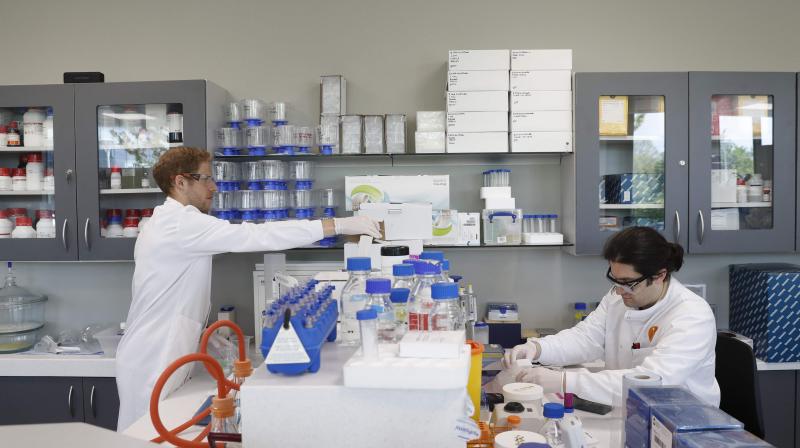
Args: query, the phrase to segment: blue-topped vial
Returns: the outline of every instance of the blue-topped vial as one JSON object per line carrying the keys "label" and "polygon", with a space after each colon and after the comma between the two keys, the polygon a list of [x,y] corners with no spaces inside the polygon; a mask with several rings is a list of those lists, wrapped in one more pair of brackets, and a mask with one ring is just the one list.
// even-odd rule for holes
{"label": "blue-topped vial", "polygon": [[310,149],[314,142],[314,135],[313,131],[311,127],[303,126],[296,126],[294,129],[294,134],[293,141],[298,153],[308,154],[310,153]]}
{"label": "blue-topped vial", "polygon": [[225,105],[224,109],[224,113],[227,123],[229,127],[239,129],[242,121],[241,107],[238,102],[232,102]]}
{"label": "blue-topped vial", "polygon": [[271,102],[269,109],[269,118],[275,126],[282,126],[287,124],[286,103],[282,102]]}
{"label": "blue-topped vial", "polygon": [[245,129],[245,142],[250,156],[262,156],[266,155],[266,149],[268,145],[271,146],[271,141],[270,128],[262,126],[252,126]]}
{"label": "blue-topped vial", "polygon": [[267,112],[266,105],[262,100],[256,99],[244,99],[240,101],[241,106],[242,118],[249,128],[263,125]]}
{"label": "blue-topped vial", "polygon": [[242,142],[241,130],[236,128],[229,127],[225,127],[217,130],[216,138],[217,146],[225,156],[239,155]]}
{"label": "blue-topped vial", "polygon": [[294,211],[296,220],[297,219],[312,219],[314,216],[314,208],[296,208]]}

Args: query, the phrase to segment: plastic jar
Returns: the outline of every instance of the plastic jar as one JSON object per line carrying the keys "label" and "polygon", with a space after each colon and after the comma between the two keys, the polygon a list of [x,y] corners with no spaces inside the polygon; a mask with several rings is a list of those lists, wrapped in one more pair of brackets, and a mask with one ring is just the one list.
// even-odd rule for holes
{"label": "plastic jar", "polygon": [[9,217],[9,212],[6,210],[0,209],[0,239],[4,239],[11,238],[11,233],[14,227]]}
{"label": "plastic jar", "polygon": [[408,246],[383,246],[381,249],[381,274],[388,276],[393,275],[393,266],[401,264],[403,260],[408,258],[410,251]]}
{"label": "plastic jar", "polygon": [[119,167],[111,167],[110,186],[111,189],[121,189],[122,185],[122,181],[121,168]]}
{"label": "plastic jar", "polygon": [[18,122],[12,121],[9,125],[7,132],[7,140],[6,145],[9,147],[18,147],[22,146],[22,140],[21,135],[18,128]]}
{"label": "plastic jar", "polygon": [[139,232],[141,232],[144,227],[145,224],[149,221],[152,216],[153,212],[153,209],[142,209],[141,218],[138,225]]}
{"label": "plastic jar", "polygon": [[366,359],[378,359],[378,342],[377,313],[374,308],[367,308],[356,312],[356,318],[359,324],[362,356]]}
{"label": "plastic jar", "polygon": [[46,116],[44,110],[36,108],[29,108],[23,115],[23,119],[24,145],[28,147],[41,147],[44,143],[44,130],[43,126]]}
{"label": "plastic jar", "polygon": [[121,216],[117,215],[111,216],[108,220],[108,224],[106,228],[106,238],[118,238],[123,237],[124,233],[123,234],[122,220]]}
{"label": "plastic jar", "polygon": [[11,175],[12,171],[10,168],[0,168],[0,191],[12,191],[12,179]]}
{"label": "plastic jar", "polygon": [[56,227],[53,210],[37,210],[38,221],[36,225],[36,230],[37,238],[56,238]]}
{"label": "plastic jar", "polygon": [[16,224],[14,229],[11,234],[11,238],[36,238],[37,236],[36,232],[33,227],[31,218],[25,216],[16,218]]}
{"label": "plastic jar", "polygon": [[44,166],[42,162],[42,155],[39,153],[31,153],[28,157],[28,161],[26,165],[27,189],[29,191],[38,191],[42,189],[44,173]]}
{"label": "plastic jar", "polygon": [[11,221],[12,227],[12,231],[16,224],[16,219],[19,217],[27,217],[27,209],[23,208],[12,208],[8,210],[9,214],[9,220]]}
{"label": "plastic jar", "polygon": [[125,218],[126,220],[130,218],[135,220],[137,227],[138,225],[141,214],[139,210],[137,209],[126,209],[125,214]]}
{"label": "plastic jar", "polygon": [[124,221],[123,235],[121,236],[128,238],[134,238],[138,237],[139,230],[138,229],[139,222],[138,218],[132,217],[126,217]]}
{"label": "plastic jar", "polygon": [[6,146],[7,144],[7,135],[8,131],[6,126],[0,125],[0,147]]}
{"label": "plastic jar", "polygon": [[43,186],[43,190],[47,192],[55,192],[55,183],[54,172],[52,168],[46,168],[44,173]]}
{"label": "plastic jar", "polygon": [[27,191],[27,181],[26,170],[23,168],[17,168],[13,170],[12,183],[12,191]]}

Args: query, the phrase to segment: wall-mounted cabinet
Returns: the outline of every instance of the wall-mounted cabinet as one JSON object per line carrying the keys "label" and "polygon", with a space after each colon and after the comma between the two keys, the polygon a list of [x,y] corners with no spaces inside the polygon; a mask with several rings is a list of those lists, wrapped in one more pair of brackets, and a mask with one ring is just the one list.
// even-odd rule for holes
{"label": "wall-mounted cabinet", "polygon": [[575,192],[564,191],[567,237],[575,241],[574,252],[580,254],[598,254],[608,236],[626,227],[640,225],[656,228],[669,240],[680,244],[691,253],[728,253],[793,251],[795,247],[796,95],[796,76],[792,73],[582,73],[576,74],[576,151],[565,169],[566,182],[574,184]]}
{"label": "wall-mounted cabinet", "polygon": [[[163,202],[164,197],[152,177],[151,169],[160,154],[171,146],[184,145],[212,148],[214,144],[213,129],[222,119],[222,105],[229,100],[229,94],[214,84],[203,80],[180,81],[0,87],[0,124],[19,123],[22,138],[21,145],[0,146],[0,168],[27,169],[26,188],[0,192],[0,210],[8,209],[29,217],[37,231],[37,238],[0,238],[0,259],[21,261],[92,260],[132,260],[135,237],[122,237],[102,230],[113,221],[122,228],[127,214],[133,217],[144,209],[150,209]],[[178,126],[182,132],[173,132]]]}

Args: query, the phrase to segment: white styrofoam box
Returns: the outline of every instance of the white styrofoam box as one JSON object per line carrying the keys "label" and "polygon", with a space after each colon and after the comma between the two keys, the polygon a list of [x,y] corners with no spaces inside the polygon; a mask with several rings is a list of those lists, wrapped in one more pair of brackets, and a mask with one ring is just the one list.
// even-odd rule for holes
{"label": "white styrofoam box", "polygon": [[535,50],[511,50],[510,54],[512,70],[570,70],[573,68],[572,63],[572,49],[537,49]]}
{"label": "white styrofoam box", "polygon": [[415,153],[444,153],[446,148],[446,134],[444,131],[430,132],[423,132],[417,131],[415,134]]}
{"label": "white styrofoam box", "polygon": [[458,243],[459,229],[458,218],[459,214],[457,210],[433,210],[432,215],[432,238],[424,241],[425,245],[453,245]]}
{"label": "white styrofoam box", "polygon": [[383,222],[384,239],[388,241],[421,239],[422,240],[431,239],[433,235],[431,223],[432,208],[430,203],[362,203],[357,214],[369,216]]}
{"label": "white styrofoam box", "polygon": [[322,75],[320,82],[320,108],[321,114],[346,115],[346,79],[341,75]]}
{"label": "white styrofoam box", "polygon": [[372,266],[377,269],[381,266],[381,247],[385,245],[397,245],[408,246],[411,255],[419,255],[423,250],[424,245],[422,240],[408,240],[404,241],[393,241],[389,242],[383,241],[374,241],[368,244],[350,243],[344,243],[344,257],[343,261],[345,265],[348,258],[355,257],[370,257]]}
{"label": "white styrofoam box", "polygon": [[512,70],[510,73],[510,91],[520,90],[535,91],[567,91],[572,90],[572,72],[568,70],[546,70],[542,71],[524,70]]}
{"label": "white styrofoam box", "polygon": [[511,152],[573,152],[572,137],[572,132],[511,132]]}
{"label": "white styrofoam box", "polygon": [[449,50],[448,61],[448,71],[461,70],[509,70],[510,66],[510,51],[506,49],[500,49],[496,50]]}
{"label": "white styrofoam box", "polygon": [[507,112],[509,109],[509,99],[507,91],[473,91],[469,92],[447,92],[447,112],[463,112],[492,111]]}
{"label": "white styrofoam box", "polygon": [[421,132],[444,132],[446,128],[446,111],[417,111],[416,116],[416,131]]}
{"label": "white styrofoam box", "polygon": [[528,245],[559,245],[563,244],[563,234],[559,233],[522,233],[523,240],[523,244]]}
{"label": "white styrofoam box", "polygon": [[572,91],[532,91],[518,90],[510,92],[510,108],[512,112],[561,111],[572,111]]}
{"label": "white styrofoam box", "polygon": [[480,199],[495,198],[511,198],[511,187],[480,187]]}
{"label": "white styrofoam box", "polygon": [[486,132],[482,133],[475,132],[471,133],[447,133],[447,153],[503,153],[508,152],[508,132]]}
{"label": "white styrofoam box", "polygon": [[491,197],[484,199],[484,209],[489,210],[505,210],[516,209],[515,198],[511,197]]}
{"label": "white styrofoam box", "polygon": [[371,202],[376,203],[427,202],[431,203],[433,208],[442,210],[450,208],[449,199],[450,188],[449,175],[394,176],[390,175],[374,175],[370,176],[345,176],[345,206],[347,211],[358,209],[360,204]]}
{"label": "white styrofoam box", "polygon": [[423,390],[453,389],[466,387],[469,375],[471,351],[470,346],[463,343],[457,347],[460,351],[457,357],[449,359],[402,357],[398,356],[399,349],[398,344],[379,344],[379,359],[365,360],[359,349],[343,367],[344,386],[353,388]]}
{"label": "white styrofoam box", "polygon": [[512,119],[513,124],[512,128],[512,132],[527,131],[550,132],[565,131],[572,131],[572,111],[539,111],[537,112],[516,112]]}
{"label": "white styrofoam box", "polygon": [[459,213],[458,224],[459,222],[459,232],[457,245],[466,245],[464,246],[480,245],[480,233],[481,213],[462,213]]}
{"label": "white styrofoam box", "polygon": [[722,202],[729,203],[737,203],[737,171],[734,169],[711,169],[711,199],[712,203],[718,203]]}
{"label": "white styrofoam box", "polygon": [[508,112],[451,112],[447,114],[447,132],[508,132],[509,126]]}
{"label": "white styrofoam box", "polygon": [[463,71],[448,71],[447,91],[509,91],[509,74],[508,70],[465,70]]}
{"label": "white styrofoam box", "polygon": [[459,358],[462,354],[462,348],[466,342],[465,329],[453,331],[409,331],[404,335],[399,344],[399,351],[398,356],[405,358],[423,358],[452,359]]}

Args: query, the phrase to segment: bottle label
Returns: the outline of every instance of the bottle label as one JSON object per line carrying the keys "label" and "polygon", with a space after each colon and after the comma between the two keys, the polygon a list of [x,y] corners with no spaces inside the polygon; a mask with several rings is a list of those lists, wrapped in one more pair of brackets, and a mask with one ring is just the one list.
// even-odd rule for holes
{"label": "bottle label", "polygon": [[427,314],[413,312],[409,314],[409,330],[414,331],[425,331],[429,330],[429,315]]}
{"label": "bottle label", "polygon": [[281,326],[275,340],[270,348],[265,360],[265,364],[285,364],[306,363],[311,361],[304,347],[302,342],[294,329],[293,325],[289,325],[288,329]]}

